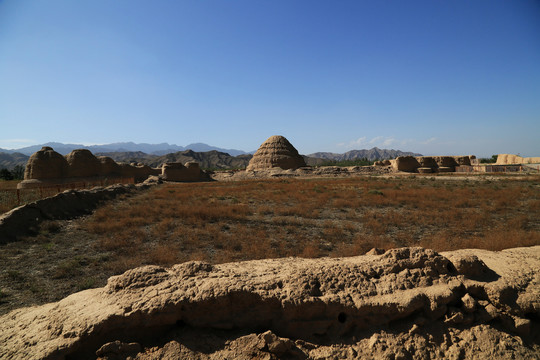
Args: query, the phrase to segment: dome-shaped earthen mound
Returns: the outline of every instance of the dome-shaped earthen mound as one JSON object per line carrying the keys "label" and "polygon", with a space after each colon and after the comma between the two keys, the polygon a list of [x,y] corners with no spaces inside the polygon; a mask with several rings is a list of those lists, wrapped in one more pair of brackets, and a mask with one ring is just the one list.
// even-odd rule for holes
{"label": "dome-shaped earthen mound", "polygon": [[306,164],[303,158],[289,141],[283,136],[274,135],[267,139],[259,148],[250,161],[246,169],[248,171],[261,170],[265,170],[273,168],[280,168],[285,170],[290,169],[295,169],[306,166]]}
{"label": "dome-shaped earthen mound", "polygon": [[115,174],[117,175],[121,173],[121,169],[120,165],[115,162],[112,158],[104,156],[101,156],[97,157],[101,164],[100,170],[100,174],[99,175],[105,176],[109,176]]}
{"label": "dome-shaped earthen mound", "polygon": [[91,177],[99,175],[101,172],[101,163],[89,150],[85,149],[77,149],[66,155],[66,159],[69,165],[69,172],[68,177]]}
{"label": "dome-shaped earthen mound", "polygon": [[68,169],[68,164],[66,160],[62,155],[55,151],[50,147],[42,147],[42,149],[33,154],[29,159],[25,169],[24,180],[33,179],[57,179],[66,176]]}

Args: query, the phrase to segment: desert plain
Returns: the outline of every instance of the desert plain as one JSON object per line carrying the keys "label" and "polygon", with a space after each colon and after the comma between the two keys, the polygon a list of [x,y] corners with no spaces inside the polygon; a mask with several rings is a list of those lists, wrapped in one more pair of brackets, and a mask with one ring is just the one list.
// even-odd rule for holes
{"label": "desert plain", "polygon": [[[10,210],[0,218],[0,345],[0,359],[210,359],[293,358],[302,359],[351,358],[396,359],[538,358],[540,354],[540,176],[534,172],[504,173],[407,173],[384,166],[308,168],[285,138],[270,137],[275,147],[261,146],[265,158],[254,158],[250,171],[203,171],[192,165],[165,165],[168,176],[151,175],[144,183],[70,190]],[[66,162],[49,147],[40,152],[73,169],[89,170],[76,161]],[[201,171],[194,182],[185,182],[186,169]],[[76,159],[81,154],[100,166],[91,153],[79,151],[65,158]],[[47,170],[36,161],[26,173]],[[31,187],[45,180],[25,179]],[[272,158],[283,162],[285,169],[274,166]],[[297,160],[282,161],[292,153]],[[167,181],[177,176],[182,181]]]}

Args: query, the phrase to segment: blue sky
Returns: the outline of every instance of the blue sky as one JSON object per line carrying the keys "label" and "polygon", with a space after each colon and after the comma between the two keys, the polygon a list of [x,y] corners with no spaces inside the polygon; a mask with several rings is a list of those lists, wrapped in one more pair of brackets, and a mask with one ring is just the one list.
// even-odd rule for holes
{"label": "blue sky", "polygon": [[111,0],[0,0],[0,147],[9,149],[52,141],[68,143],[99,144],[124,141],[186,145],[195,142],[250,151],[256,149],[269,135],[284,134],[302,154],[320,151],[342,152],[376,146],[418,152],[428,155],[518,153],[524,156],[540,156],[540,0],[457,0],[395,1],[241,0],[167,1]]}

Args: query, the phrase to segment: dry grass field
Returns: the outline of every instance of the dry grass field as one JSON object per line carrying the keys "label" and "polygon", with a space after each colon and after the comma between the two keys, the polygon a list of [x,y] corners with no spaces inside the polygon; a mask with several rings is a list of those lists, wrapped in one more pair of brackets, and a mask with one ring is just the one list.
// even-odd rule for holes
{"label": "dry grass field", "polygon": [[373,247],[387,248],[406,246],[421,246],[444,250],[472,247],[496,250],[512,247],[540,244],[540,189],[538,184],[527,181],[482,182],[458,181],[439,181],[435,178],[389,179],[365,177],[361,178],[308,180],[302,179],[255,181],[227,183],[169,184],[120,204],[111,204],[98,210],[83,225],[87,231],[100,236],[97,246],[103,250],[112,251],[126,262],[168,265],[189,259],[202,260],[216,263],[252,259],[291,256],[315,257],[324,256],[350,256],[364,253]]}
{"label": "dry grass field", "polygon": [[239,182],[180,183],[160,185],[142,193],[111,202],[96,210],[92,215],[72,221],[51,221],[43,224],[38,234],[18,242],[2,245],[0,262],[5,264],[0,276],[0,313],[16,307],[56,300],[78,290],[104,285],[108,277],[134,267],[148,264],[169,265],[189,260],[200,260],[216,263],[255,259],[294,256],[309,257],[332,256],[350,256],[362,254],[374,247],[387,248],[407,246],[424,246],[440,251],[462,248],[481,248],[494,250],[540,244],[540,177],[479,176],[472,179],[416,176],[392,178],[365,176],[351,178],[254,180]]}

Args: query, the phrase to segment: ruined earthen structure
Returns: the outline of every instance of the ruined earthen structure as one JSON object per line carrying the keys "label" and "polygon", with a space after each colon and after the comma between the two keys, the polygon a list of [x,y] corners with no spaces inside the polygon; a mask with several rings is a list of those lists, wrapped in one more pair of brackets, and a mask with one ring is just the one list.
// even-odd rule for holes
{"label": "ruined earthen structure", "polygon": [[397,171],[425,173],[448,172],[454,172],[456,166],[472,165],[470,161],[477,158],[473,155],[468,156],[421,156],[417,157],[411,156],[400,156],[393,160],[391,162],[393,169]]}
{"label": "ruined earthen structure", "polygon": [[498,359],[537,358],[540,351],[539,319],[540,315],[540,246],[504,250],[499,252],[471,249],[442,253],[420,248],[405,248],[382,251],[374,249],[366,255],[346,258],[303,259],[299,258],[268,259],[215,265],[201,262],[188,262],[171,267],[143,266],[110,278],[106,286],[73,294],[58,302],[35,307],[18,309],[0,317],[0,359],[84,359],[89,358],[124,359],[130,356],[137,359],[279,359],[283,358],[300,359],[468,359],[487,358]]}
{"label": "ruined earthen structure", "polygon": [[137,182],[145,180],[151,175],[158,175],[161,171],[141,164],[135,166],[126,164],[118,164],[113,159],[106,157],[96,157],[89,150],[83,149],[74,150],[65,157],[55,151],[50,147],[44,147],[32,155],[28,160],[25,171],[24,180],[19,184],[19,188],[29,188],[50,185],[84,181],[95,181],[101,178],[109,178],[119,177],[132,178]]}
{"label": "ruined earthen structure", "polygon": [[285,170],[290,169],[295,169],[307,166],[303,158],[289,141],[285,137],[275,135],[267,139],[259,148],[250,161],[246,169],[247,171],[266,170],[274,168],[280,168]]}
{"label": "ruined earthen structure", "polygon": [[203,180],[202,179],[203,174],[197,162],[187,162],[184,166],[180,163],[166,163],[162,165],[162,169],[161,178],[166,181],[181,181],[190,182]]}
{"label": "ruined earthen structure", "polygon": [[496,165],[501,165],[524,164],[540,164],[540,157],[522,157],[518,155],[508,154],[499,154],[497,158]]}

